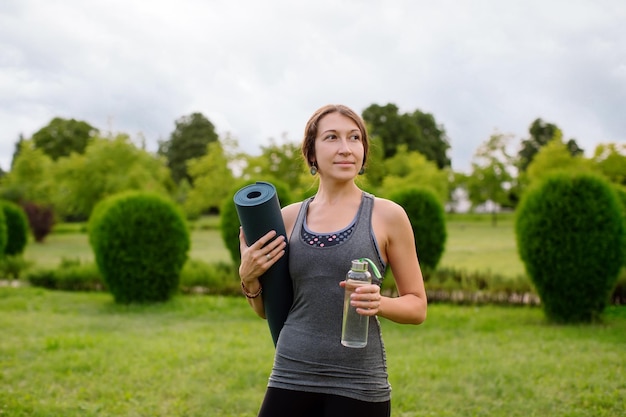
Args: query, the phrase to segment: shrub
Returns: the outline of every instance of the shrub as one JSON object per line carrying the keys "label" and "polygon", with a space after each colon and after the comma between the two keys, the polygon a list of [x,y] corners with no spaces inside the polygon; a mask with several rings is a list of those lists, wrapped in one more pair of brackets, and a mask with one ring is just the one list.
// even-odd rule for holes
{"label": "shrub", "polygon": [[222,262],[210,264],[194,259],[189,259],[183,267],[181,274],[180,285],[182,293],[192,293],[196,292],[227,295],[240,294],[241,291],[238,280],[238,274],[232,263],[228,263]]}
{"label": "shrub", "polygon": [[36,242],[42,243],[45,238],[51,231],[54,225],[54,212],[52,208],[48,206],[44,206],[31,202],[23,203],[23,207],[28,219],[28,222]]}
{"label": "shrub", "polygon": [[[232,188],[228,198],[222,204],[220,211],[220,229],[223,241],[231,256],[232,261],[235,265],[239,265],[240,261],[239,238],[239,231],[240,223],[233,197],[237,191],[247,185],[255,183],[251,181],[237,183],[239,184]],[[268,181],[275,186],[279,201],[280,206],[283,207],[291,202],[291,194],[285,184],[275,180]],[[254,242],[247,242],[250,244]]]}
{"label": "shrub", "polygon": [[4,210],[0,210],[0,258],[2,258],[5,252],[8,242],[8,229],[6,219],[4,212]]}
{"label": "shrub", "polygon": [[622,267],[619,275],[615,285],[611,294],[611,303],[617,305],[622,305],[626,304],[626,267]]}
{"label": "shrub", "polygon": [[26,278],[31,285],[54,290],[73,291],[100,291],[106,289],[100,271],[95,263],[81,263],[80,260],[73,260],[63,259],[57,269],[37,269],[30,271],[26,274]]}
{"label": "shrub", "polygon": [[[616,192],[621,205],[622,214],[624,223],[626,229],[626,187],[618,185],[613,185]],[[626,268],[626,239],[623,244],[625,244],[623,258],[623,264]]]}
{"label": "shrub", "polygon": [[444,207],[433,192],[429,190],[416,188],[410,188],[393,193],[390,197],[391,200],[402,206],[405,210],[408,216],[413,229],[417,251],[420,263],[423,268],[434,270],[439,262],[443,253],[447,236],[445,221]]}
{"label": "shrub", "polygon": [[33,263],[33,262],[25,260],[21,254],[16,255],[6,255],[2,258],[0,258],[0,279],[9,279],[18,280],[24,271],[28,269]]}
{"label": "shrub", "polygon": [[527,271],[539,294],[547,318],[552,321],[565,323],[588,322],[598,319],[606,305],[623,262],[623,251],[625,235],[621,209],[615,193],[607,181],[591,174],[576,174],[556,173],[548,176],[541,182],[527,191],[519,205],[515,223],[518,251]]}
{"label": "shrub", "polygon": [[28,241],[28,236],[29,230],[28,223],[28,219],[23,209],[15,203],[8,201],[1,201],[0,205],[4,214],[6,223],[8,240],[4,250],[4,253],[8,255],[18,255],[23,253]]}
{"label": "shrub", "polygon": [[103,201],[96,206],[89,222],[89,241],[93,249],[97,265],[108,287],[117,303],[168,301],[178,288],[180,272],[186,260],[190,244],[190,236],[184,216],[174,203],[159,195],[150,193],[134,191],[118,194]]}

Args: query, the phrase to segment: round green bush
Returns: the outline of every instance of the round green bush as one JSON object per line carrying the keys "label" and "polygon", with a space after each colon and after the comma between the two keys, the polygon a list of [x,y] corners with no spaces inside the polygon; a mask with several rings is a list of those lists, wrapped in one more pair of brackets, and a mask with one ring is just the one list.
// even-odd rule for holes
{"label": "round green bush", "polygon": [[[626,187],[614,184],[614,189],[616,193],[621,204],[622,216],[626,230]],[[626,268],[626,238],[624,241],[623,265]]]}
{"label": "round green bush", "polygon": [[96,262],[106,284],[117,303],[148,302],[168,301],[178,288],[181,269],[186,261],[190,244],[190,236],[184,215],[174,203],[162,196],[150,193],[133,191],[116,195],[103,201],[96,206],[89,220],[89,241],[94,253]]}
{"label": "round green bush", "polygon": [[416,188],[410,188],[395,192],[390,197],[391,200],[402,206],[405,210],[412,226],[420,265],[424,268],[434,270],[438,264],[444,251],[447,237],[444,208],[437,197],[434,192],[426,189]]}
{"label": "round green bush", "polygon": [[550,321],[565,323],[591,322],[597,320],[605,308],[623,262],[623,252],[625,233],[620,204],[610,184],[602,178],[591,174],[578,174],[556,173],[550,175],[542,182],[528,190],[523,196],[516,213],[515,228],[518,250],[527,272],[536,288],[546,315]]}
{"label": "round green bush", "polygon": [[0,201],[0,205],[5,216],[7,235],[7,243],[3,252],[7,255],[19,255],[23,253],[28,241],[29,226],[26,214],[22,208],[16,204],[9,201]]}
{"label": "round green bush", "polygon": [[[240,223],[233,197],[237,191],[246,186],[255,183],[250,181],[240,182],[232,188],[228,198],[225,199],[220,209],[220,229],[222,238],[225,245],[230,254],[232,260],[235,265],[239,265],[240,261],[239,236],[239,231]],[[287,185],[281,182],[272,179],[267,181],[275,186],[279,201],[280,206],[283,207],[291,202],[291,194]],[[250,244],[254,242],[247,242]]]}

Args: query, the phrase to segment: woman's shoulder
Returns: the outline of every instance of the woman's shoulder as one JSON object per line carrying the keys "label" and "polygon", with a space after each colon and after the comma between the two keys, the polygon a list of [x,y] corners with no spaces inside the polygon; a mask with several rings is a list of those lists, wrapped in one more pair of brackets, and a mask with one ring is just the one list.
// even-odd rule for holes
{"label": "woman's shoulder", "polygon": [[402,206],[395,202],[391,200],[383,198],[378,197],[374,197],[374,206],[373,211],[375,215],[380,216],[388,221],[396,221],[399,219],[405,219],[407,216],[406,212]]}
{"label": "woman's shoulder", "polygon": [[293,203],[282,208],[281,211],[284,223],[289,236],[294,225],[303,202],[296,202],[298,203]]}
{"label": "woman's shoulder", "polygon": [[301,207],[303,202],[301,201],[299,202],[293,203],[286,206],[281,209],[282,214],[284,218],[287,217],[292,217],[295,219]]}
{"label": "woman's shoulder", "polygon": [[400,211],[404,212],[404,210],[402,206],[401,206],[397,203],[391,200],[379,197],[377,197],[373,196],[375,208],[377,205],[379,209],[385,210]]}

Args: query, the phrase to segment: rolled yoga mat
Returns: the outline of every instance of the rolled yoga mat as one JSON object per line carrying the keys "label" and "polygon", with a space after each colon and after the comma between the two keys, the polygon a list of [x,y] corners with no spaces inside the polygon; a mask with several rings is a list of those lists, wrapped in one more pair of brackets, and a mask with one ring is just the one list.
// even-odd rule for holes
{"label": "rolled yoga mat", "polygon": [[[271,230],[276,230],[277,236],[284,235],[287,242],[286,232],[276,189],[270,182],[258,182],[244,187],[235,193],[234,198],[236,208],[246,241],[250,245]],[[286,319],[293,300],[293,288],[288,268],[288,251],[284,256],[271,266],[260,278],[263,290],[262,294],[265,312],[273,341],[276,346],[278,337]]]}

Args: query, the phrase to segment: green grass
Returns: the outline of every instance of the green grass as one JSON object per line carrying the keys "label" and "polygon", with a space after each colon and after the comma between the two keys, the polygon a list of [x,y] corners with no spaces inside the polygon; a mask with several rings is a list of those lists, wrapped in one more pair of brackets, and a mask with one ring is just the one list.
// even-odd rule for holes
{"label": "green grass", "polygon": [[[123,306],[115,305],[106,293],[67,293],[25,287],[0,289],[0,416],[26,417],[157,416],[256,416],[271,368],[274,348],[265,322],[255,317],[244,299],[209,296],[179,296],[167,304]],[[602,324],[579,326],[547,325],[539,308],[470,307],[430,305],[428,320],[421,326],[398,325],[382,319],[393,397],[393,416],[581,416],[617,416],[626,414],[626,363],[623,359],[626,345],[626,307],[609,307]]]}
{"label": "green grass", "polygon": [[[77,259],[86,262],[92,262],[94,258],[92,250],[88,242],[88,235],[83,232],[68,233],[65,228],[63,233],[53,233],[46,237],[44,243],[29,242],[24,253],[25,259],[41,267],[52,268],[57,267],[62,259]],[[212,229],[198,229],[191,232],[191,249],[189,254],[191,258],[210,263],[221,261],[230,262],[230,256],[224,245],[219,231]]]}
{"label": "green grass", "polygon": [[[513,277],[524,274],[524,269],[517,253],[511,215],[501,215],[496,227],[492,227],[489,215],[449,215],[447,219],[448,238],[445,251],[440,263],[440,267],[450,267],[472,271],[490,271],[506,277]],[[58,225],[58,231],[48,236],[43,244],[38,244],[31,241],[25,250],[25,258],[43,267],[56,267],[63,258],[78,259],[85,261],[93,261],[93,255],[88,242],[88,236],[84,233],[85,227],[78,225]],[[217,217],[200,218],[194,225],[191,235],[192,240],[190,257],[210,263],[219,261],[230,262],[230,256],[223,242],[217,226]]]}
{"label": "green grass", "polygon": [[507,277],[515,277],[519,275],[525,275],[524,267],[518,255],[514,230],[514,223],[512,215],[501,215],[495,227],[491,223],[490,216],[474,217],[459,215],[449,216],[446,223],[448,235],[445,251],[440,262],[440,267],[451,267],[457,269],[464,269],[468,271],[487,271]]}

